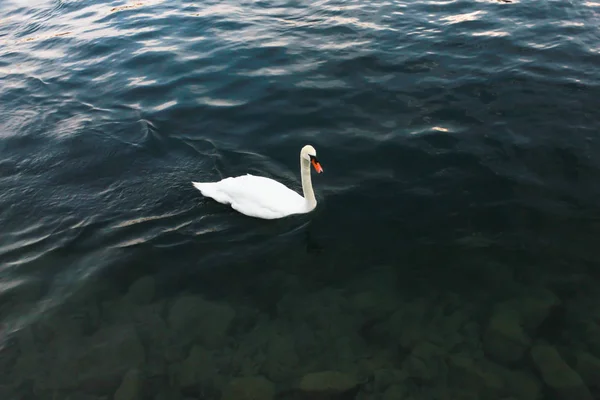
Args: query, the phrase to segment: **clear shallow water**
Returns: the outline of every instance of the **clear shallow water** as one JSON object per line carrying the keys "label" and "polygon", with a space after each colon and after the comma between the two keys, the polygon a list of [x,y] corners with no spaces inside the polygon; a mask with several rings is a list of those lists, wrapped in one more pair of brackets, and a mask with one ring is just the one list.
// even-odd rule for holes
{"label": "clear shallow water", "polygon": [[[576,371],[582,380],[568,386],[597,395],[585,357],[600,357],[598,294],[599,176],[600,4],[594,2],[520,1],[360,2],[143,2],[8,1],[0,5],[0,279],[3,398],[67,398],[78,395],[113,396],[130,370],[127,386],[141,387],[142,398],[231,398],[236,378],[261,376],[269,380],[242,384],[275,390],[277,397],[312,395],[299,382],[310,373],[334,369],[362,383],[343,395],[361,398],[456,398],[464,392],[487,398],[566,398],[539,366],[547,344],[561,355],[553,364]],[[247,218],[202,197],[189,183],[250,172],[271,177],[299,189],[298,152],[308,142],[315,146],[326,173],[313,177],[319,205],[313,214],[269,222]],[[528,385],[537,389],[538,397],[519,395]],[[520,345],[504,349],[506,337]]]}

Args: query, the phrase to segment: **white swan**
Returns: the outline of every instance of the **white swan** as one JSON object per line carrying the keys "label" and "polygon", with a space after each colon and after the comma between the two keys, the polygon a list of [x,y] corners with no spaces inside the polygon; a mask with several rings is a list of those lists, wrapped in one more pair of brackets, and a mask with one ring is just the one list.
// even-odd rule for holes
{"label": "white swan", "polygon": [[248,216],[265,219],[275,219],[284,217],[294,214],[308,213],[316,207],[317,203],[312,186],[310,170],[310,163],[318,173],[323,173],[322,168],[316,157],[316,151],[312,145],[306,145],[301,150],[300,155],[301,177],[304,197],[279,182],[269,178],[256,176],[248,174],[242,176],[225,178],[217,182],[191,182],[205,196],[212,198],[221,204],[230,204],[233,209]]}

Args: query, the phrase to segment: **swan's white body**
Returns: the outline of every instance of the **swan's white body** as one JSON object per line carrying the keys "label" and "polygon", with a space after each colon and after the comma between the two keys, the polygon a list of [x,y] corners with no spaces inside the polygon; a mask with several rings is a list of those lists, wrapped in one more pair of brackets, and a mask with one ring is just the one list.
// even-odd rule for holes
{"label": "swan's white body", "polygon": [[275,219],[297,214],[307,213],[313,210],[317,204],[312,185],[310,171],[311,161],[319,173],[323,171],[316,159],[316,151],[312,146],[308,145],[302,148],[300,155],[302,185],[304,197],[279,182],[269,178],[256,176],[248,174],[242,176],[225,178],[217,182],[191,182],[205,196],[209,197],[222,204],[230,204],[233,209],[248,216],[265,219]]}

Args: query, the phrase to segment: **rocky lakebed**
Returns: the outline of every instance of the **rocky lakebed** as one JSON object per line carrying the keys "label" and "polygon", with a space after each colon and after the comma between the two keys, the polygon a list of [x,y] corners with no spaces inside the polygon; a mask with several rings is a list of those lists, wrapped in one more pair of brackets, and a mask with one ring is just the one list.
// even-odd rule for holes
{"label": "rocky lakebed", "polygon": [[[101,282],[54,308],[4,334],[0,356],[0,399],[131,400],[194,400],[353,399],[397,400],[591,400],[600,398],[600,296],[594,297],[593,291],[577,292],[585,277],[573,276],[569,284],[526,286],[503,299],[480,297],[479,301],[442,290],[415,295],[404,294],[394,286],[394,268],[378,268],[377,279],[361,277],[343,286],[306,290],[294,276],[282,277],[287,288],[268,311],[240,298],[211,298],[192,292],[170,296],[162,295],[158,280],[152,275],[139,277],[121,292]],[[34,295],[27,301],[21,298],[5,304],[2,310],[41,307]]]}

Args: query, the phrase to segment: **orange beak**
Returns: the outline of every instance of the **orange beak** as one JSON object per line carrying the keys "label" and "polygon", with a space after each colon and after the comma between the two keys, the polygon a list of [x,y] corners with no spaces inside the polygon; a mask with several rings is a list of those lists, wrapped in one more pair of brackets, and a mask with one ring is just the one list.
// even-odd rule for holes
{"label": "orange beak", "polygon": [[311,160],[311,162],[313,166],[318,173],[322,173],[323,171],[323,169],[320,164],[316,159],[317,158],[312,157]]}

